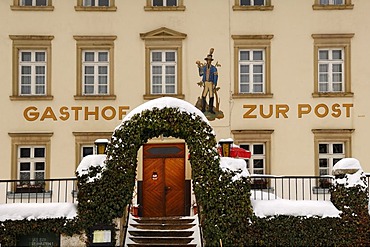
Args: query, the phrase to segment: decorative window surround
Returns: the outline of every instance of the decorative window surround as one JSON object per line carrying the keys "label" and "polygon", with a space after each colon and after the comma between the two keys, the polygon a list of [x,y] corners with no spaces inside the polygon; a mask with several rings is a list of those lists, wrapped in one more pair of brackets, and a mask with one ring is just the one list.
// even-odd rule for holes
{"label": "decorative window surround", "polygon": [[115,0],[109,0],[109,6],[84,6],[83,3],[84,0],[77,0],[77,4],[75,7],[75,11],[111,11],[117,11],[117,7],[115,5]]}
{"label": "decorative window surround", "polygon": [[[353,32],[346,34],[312,34],[312,37],[314,40],[314,91],[312,94],[313,97],[353,97],[353,93],[351,91],[351,40],[354,36]],[[343,71],[344,75],[343,79],[344,81],[344,88],[343,92],[319,92],[319,59],[318,55],[320,49],[333,49],[331,48],[343,49],[344,61]]]}
{"label": "decorative window surround", "polygon": [[[153,99],[165,96],[169,96],[178,98],[182,99],[185,97],[182,92],[182,46],[183,46],[182,42],[186,37],[188,35],[163,27],[146,33],[141,33],[140,36],[145,42],[145,92],[144,99],[147,100]],[[176,51],[177,55],[177,69],[176,74],[177,79],[176,84],[177,92],[174,94],[151,94],[151,50],[171,50]]]}
{"label": "decorative window surround", "polygon": [[184,0],[177,0],[177,6],[153,6],[153,0],[146,0],[146,6],[144,6],[144,10],[147,11],[185,11],[186,7],[184,5]]}
{"label": "decorative window surround", "polygon": [[112,136],[112,132],[72,132],[75,137],[75,152],[76,168],[77,168],[81,160],[82,154],[82,146],[87,145],[94,145],[96,139],[106,139],[110,140]]}
{"label": "decorative window surround", "polygon": [[[10,97],[11,100],[51,100],[54,98],[51,94],[51,62],[52,58],[51,53],[51,42],[54,38],[54,36],[30,35],[8,35],[13,42],[12,59],[13,59],[12,66],[12,94]],[[35,51],[39,50],[46,51],[46,85],[46,90],[45,94],[41,95],[30,94],[30,95],[20,95],[20,76],[19,55],[21,50],[30,50]]]}
{"label": "decorative window surround", "polygon": [[[7,133],[11,138],[11,179],[18,179],[19,170],[18,165],[18,146],[45,146],[45,179],[50,178],[51,148],[51,137],[53,136],[53,132],[42,132],[38,133]],[[48,189],[46,186],[45,190],[47,191]]]}
{"label": "decorative window surround", "polygon": [[[75,100],[112,100],[116,99],[116,95],[114,95],[114,42],[117,36],[73,36],[77,43],[77,61],[76,70],[77,68],[76,76],[77,74],[76,83],[76,95],[74,96]],[[83,93],[83,69],[82,60],[84,51],[90,51],[103,50],[107,50],[109,53],[109,75],[108,87],[109,89],[108,94],[100,95],[99,94],[85,95]]]}
{"label": "decorative window surround", "polygon": [[312,129],[312,131],[314,135],[314,145],[315,149],[314,153],[315,157],[315,173],[318,177],[319,173],[320,175],[319,170],[319,144],[325,142],[331,142],[329,143],[337,142],[344,143],[345,157],[352,157],[352,134],[354,131],[354,129]]}
{"label": "decorative window surround", "polygon": [[272,135],[274,131],[275,130],[232,130],[233,137],[235,144],[240,145],[238,144],[249,143],[264,143],[265,151],[264,155],[265,155],[265,164],[264,170],[265,168],[265,174],[270,174],[271,172],[271,149]]}
{"label": "decorative window surround", "polygon": [[272,11],[274,7],[271,2],[273,1],[271,0],[265,0],[265,4],[263,5],[250,5],[252,6],[241,5],[241,0],[235,0],[235,2],[232,8],[234,12],[235,11]]}
{"label": "decorative window surround", "polygon": [[[232,35],[234,42],[234,91],[233,95],[232,95],[234,99],[241,98],[271,98],[274,96],[271,92],[271,39],[275,36],[271,35]],[[239,66],[239,50],[246,50],[250,49],[253,50],[257,49],[264,50],[265,61],[263,75],[264,73],[264,93],[239,93],[239,73],[240,75]]]}
{"label": "decorative window surround", "polygon": [[54,5],[53,7],[52,2],[54,0],[47,0],[47,5],[45,6],[35,6],[37,5],[30,6],[26,6],[22,5],[22,0],[13,0],[13,5],[10,6],[11,10],[16,11],[53,11],[54,9]]}
{"label": "decorative window surround", "polygon": [[352,4],[352,0],[344,0],[344,4],[335,4],[331,3],[327,4],[322,4],[321,5],[320,0],[314,0],[314,4],[312,6],[313,10],[350,10],[354,8],[354,4]]}

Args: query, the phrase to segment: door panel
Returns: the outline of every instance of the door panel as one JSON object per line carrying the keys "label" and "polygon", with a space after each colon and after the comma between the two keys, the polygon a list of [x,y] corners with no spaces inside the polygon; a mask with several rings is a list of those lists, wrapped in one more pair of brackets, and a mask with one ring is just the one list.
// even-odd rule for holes
{"label": "door panel", "polygon": [[185,209],[184,205],[185,195],[185,181],[184,158],[166,158],[165,161],[165,176],[166,196],[166,216],[180,216],[184,215],[184,211]]}
{"label": "door panel", "polygon": [[[153,157],[154,152],[149,152],[155,147],[157,152],[159,144],[154,145],[145,145],[144,149],[143,170],[143,198],[142,202],[143,214],[144,217],[154,217],[177,216],[181,216],[185,215],[185,171],[184,144],[166,145],[160,145],[160,147],[165,152],[154,154],[158,158]],[[177,153],[175,154],[164,149],[166,146],[175,150],[173,147],[176,146],[176,148],[181,147]],[[153,180],[153,174],[156,175]],[[181,153],[184,155],[179,155]]]}
{"label": "door panel", "polygon": [[[165,197],[164,168],[162,159],[145,159],[144,169],[143,184],[143,216],[159,217],[165,215],[165,207],[164,209]],[[153,173],[157,173],[157,179],[153,181],[152,177]]]}

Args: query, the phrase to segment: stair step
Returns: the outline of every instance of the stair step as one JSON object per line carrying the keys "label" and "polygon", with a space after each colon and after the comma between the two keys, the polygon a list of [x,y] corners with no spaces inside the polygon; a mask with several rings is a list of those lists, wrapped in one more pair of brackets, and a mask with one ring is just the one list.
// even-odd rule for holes
{"label": "stair step", "polygon": [[147,244],[127,244],[128,247],[141,247],[152,246],[156,246],[173,247],[195,247],[198,245],[194,244],[157,244],[149,243]]}
{"label": "stair step", "polygon": [[143,224],[177,224],[175,225],[182,224],[189,224],[193,222],[194,220],[195,219],[182,218],[178,217],[162,218],[154,218],[145,217],[141,218],[134,218],[133,220],[138,223]]}
{"label": "stair step", "polygon": [[155,230],[184,230],[189,229],[195,226],[195,224],[165,224],[157,223],[159,224],[149,223],[142,224],[138,223],[140,224],[131,224],[129,225],[138,229]]}
{"label": "stair step", "polygon": [[153,237],[190,237],[193,235],[193,231],[133,231],[129,230],[129,234],[132,236]]}
{"label": "stair step", "polygon": [[178,237],[138,237],[130,237],[131,240],[136,243],[143,244],[149,244],[147,243],[156,244],[186,244],[190,243],[193,239],[194,238],[187,238],[189,237],[184,238]]}

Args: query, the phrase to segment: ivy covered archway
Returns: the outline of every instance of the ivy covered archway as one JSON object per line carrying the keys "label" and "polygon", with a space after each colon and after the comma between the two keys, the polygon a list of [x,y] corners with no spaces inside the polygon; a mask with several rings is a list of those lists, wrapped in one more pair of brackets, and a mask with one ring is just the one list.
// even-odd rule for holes
{"label": "ivy covered archway", "polygon": [[[79,184],[80,188],[78,209],[80,222],[85,228],[94,224],[103,223],[109,224],[114,218],[122,217],[126,205],[131,203],[135,183],[137,163],[137,154],[140,147],[150,139],[161,136],[184,139],[189,149],[193,187],[198,204],[202,209],[202,221],[204,237],[208,244],[216,243],[221,239],[227,239],[227,231],[234,231],[229,227],[239,227],[237,222],[228,217],[235,215],[234,207],[241,209],[244,216],[250,212],[250,203],[239,204],[241,200],[249,199],[249,192],[246,187],[247,183],[243,180],[239,181],[241,186],[235,186],[239,182],[231,183],[232,173],[223,173],[220,167],[220,158],[217,151],[215,135],[212,128],[200,115],[181,110],[177,107],[168,107],[158,108],[154,107],[133,115],[129,120],[125,121],[115,129],[110,143],[107,148],[107,154],[106,167],[103,172],[98,167],[91,170],[88,177],[80,179]],[[99,172],[102,176],[91,183],[86,183],[87,178],[96,177]],[[241,214],[236,217],[240,220]]]}

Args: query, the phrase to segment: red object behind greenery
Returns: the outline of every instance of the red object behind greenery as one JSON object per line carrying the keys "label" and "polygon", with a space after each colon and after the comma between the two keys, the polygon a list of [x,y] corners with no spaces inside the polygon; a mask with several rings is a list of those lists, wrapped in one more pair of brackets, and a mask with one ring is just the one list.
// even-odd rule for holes
{"label": "red object behind greenery", "polygon": [[[251,152],[242,148],[238,147],[236,147],[232,146],[230,150],[230,157],[233,158],[250,158],[251,156]],[[221,148],[219,147],[218,146],[218,151],[220,155],[221,156],[222,156],[221,152]]]}

